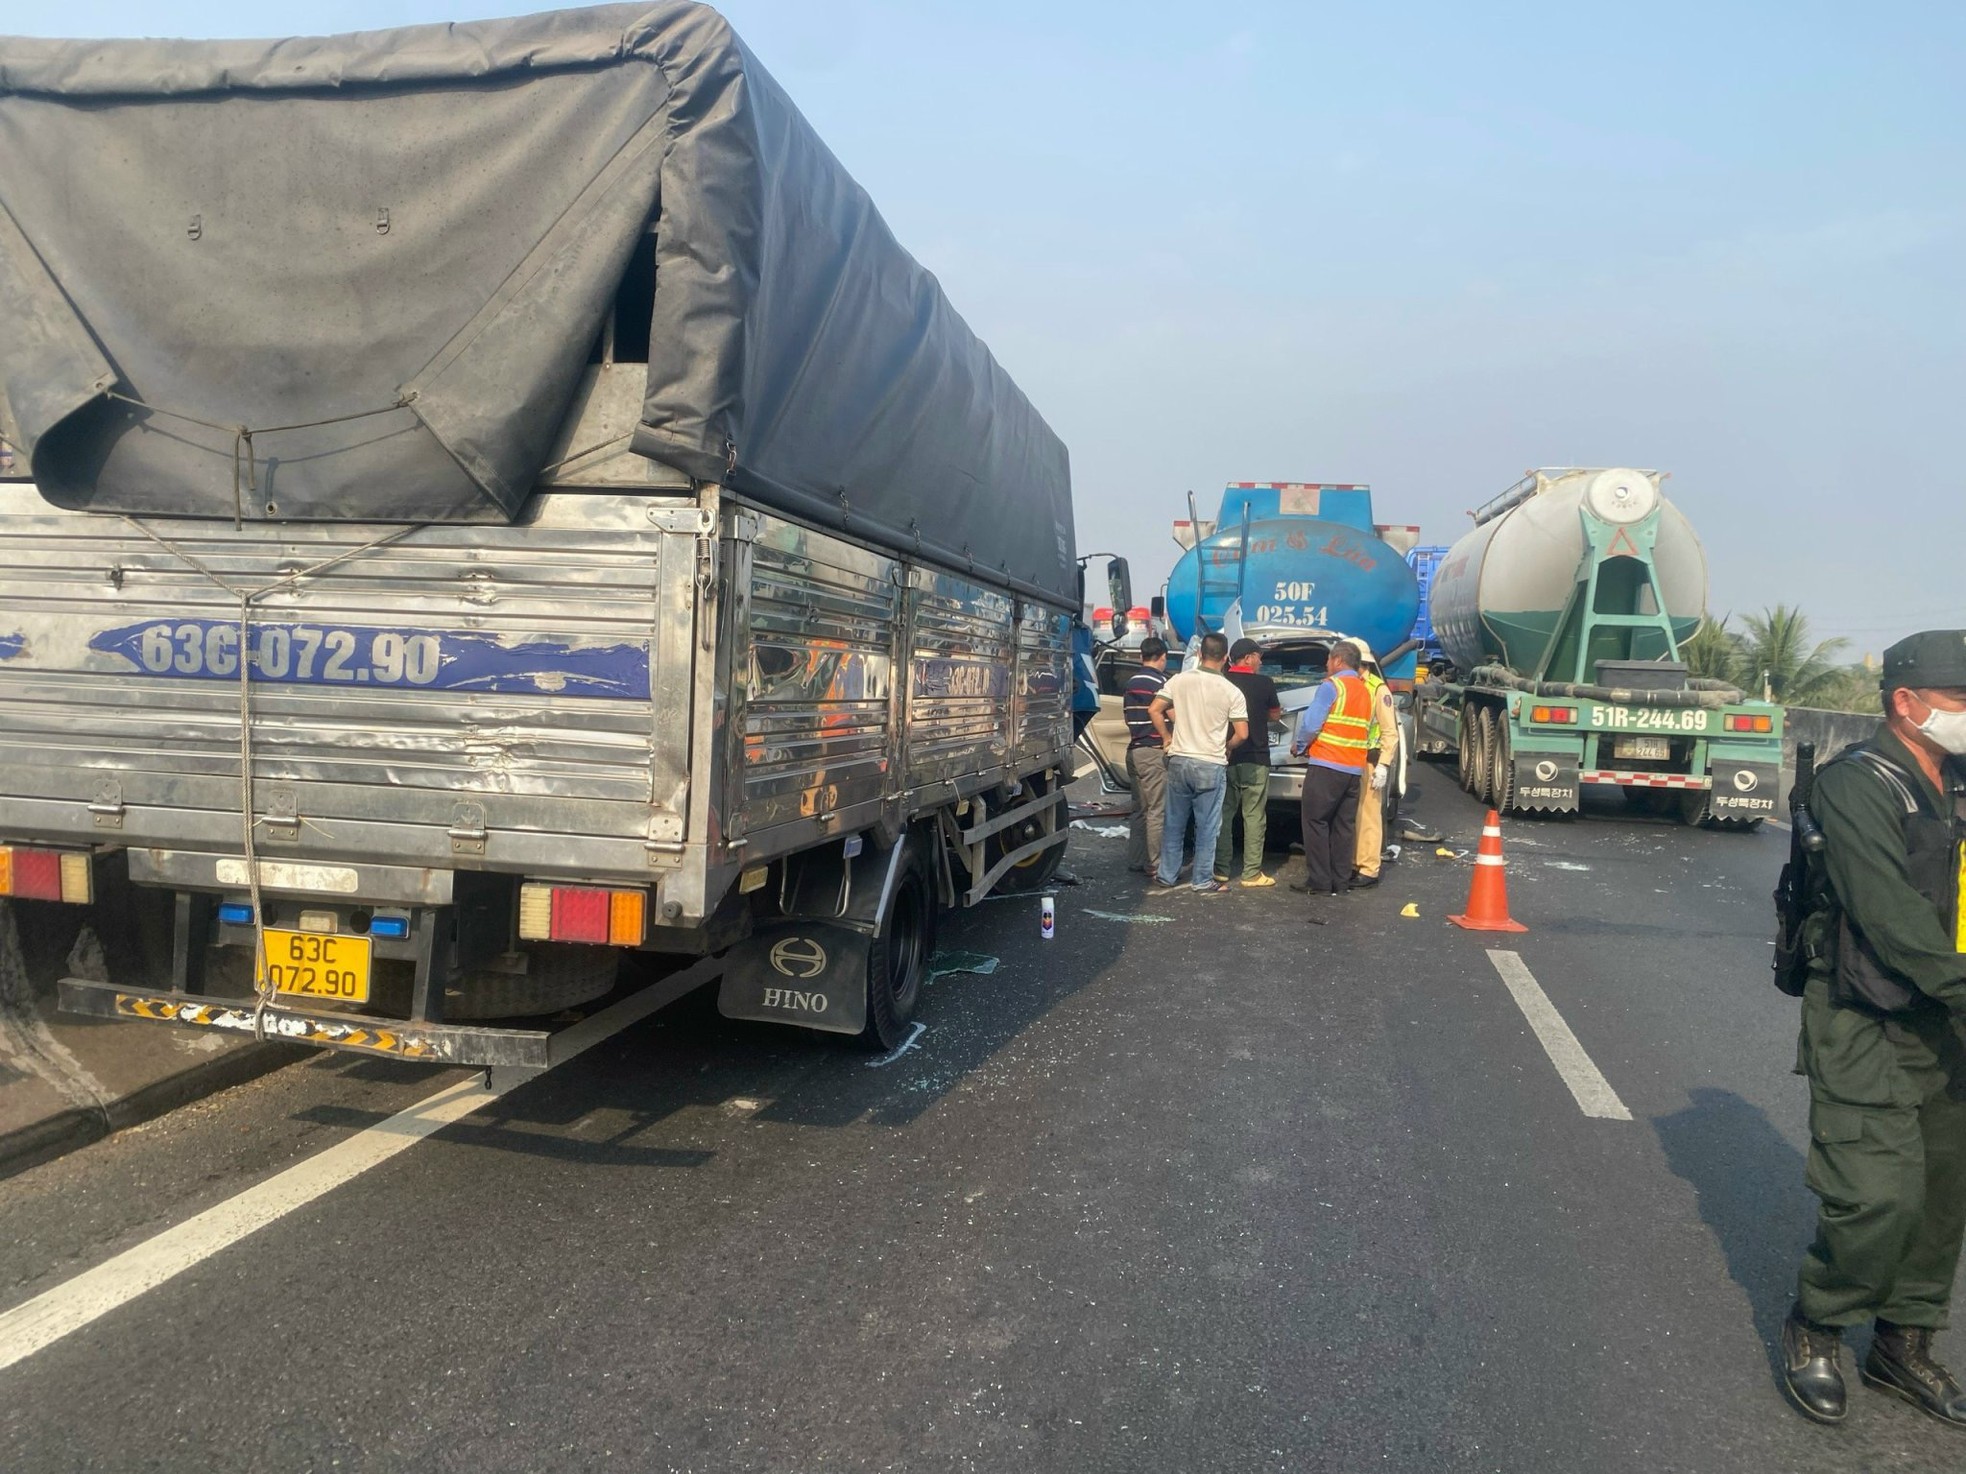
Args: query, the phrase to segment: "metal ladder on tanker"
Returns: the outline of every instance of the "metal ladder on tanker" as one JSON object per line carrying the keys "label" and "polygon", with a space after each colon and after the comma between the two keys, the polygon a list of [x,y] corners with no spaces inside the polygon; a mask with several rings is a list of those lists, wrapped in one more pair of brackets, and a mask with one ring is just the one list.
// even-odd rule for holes
{"label": "metal ladder on tanker", "polygon": [[[1241,522],[1233,539],[1224,538],[1213,547],[1204,549],[1202,544],[1208,540],[1199,536],[1202,524],[1199,519],[1194,494],[1188,493],[1191,524],[1196,530],[1197,627],[1204,632],[1217,632],[1221,622],[1211,622],[1206,613],[1211,607],[1226,611],[1242,604],[1245,596],[1246,569],[1250,519],[1249,503],[1243,503]],[[1251,620],[1251,612],[1246,606],[1238,610],[1242,623]],[[1218,526],[1213,536],[1221,536]]]}

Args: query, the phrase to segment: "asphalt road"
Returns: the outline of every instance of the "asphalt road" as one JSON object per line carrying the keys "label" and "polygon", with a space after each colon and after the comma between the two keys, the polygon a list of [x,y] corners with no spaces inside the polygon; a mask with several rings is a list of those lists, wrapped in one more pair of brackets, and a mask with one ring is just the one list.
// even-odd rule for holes
{"label": "asphalt road", "polygon": [[[1784,838],[1697,833],[1657,821],[1510,824],[1511,898],[1528,935],[1500,939],[1451,929],[1470,868],[1419,846],[1371,893],[1314,906],[1287,891],[1145,898],[1116,838],[1077,834],[1053,942],[1040,939],[1034,900],[996,901],[950,920],[941,946],[1000,958],[994,974],[944,976],[929,988],[917,1047],[878,1067],[833,1040],[720,1020],[710,989],[693,995],[0,1373],[0,1469],[1202,1470],[1948,1470],[1961,1468],[1966,1440],[1862,1389],[1844,1430],[1804,1424],[1775,1390],[1770,1349],[1812,1215],[1801,1177],[1806,1095],[1791,1065],[1795,1007],[1768,983],[1768,901]],[[459,1079],[370,1061],[322,1057],[0,1184],[0,1310],[20,1304]],[[1633,1119],[1586,1118],[1485,952],[1517,952]],[[1440,771],[1424,770],[1417,812],[1472,850],[1480,815]]]}

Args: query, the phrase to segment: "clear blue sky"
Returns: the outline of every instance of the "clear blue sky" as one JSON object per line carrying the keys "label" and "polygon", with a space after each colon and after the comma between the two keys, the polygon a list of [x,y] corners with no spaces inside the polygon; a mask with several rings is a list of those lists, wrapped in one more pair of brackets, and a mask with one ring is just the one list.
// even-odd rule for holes
{"label": "clear blue sky", "polygon": [[[1793,601],[1861,651],[1923,624],[1966,624],[1966,5],[1955,3],[1513,3],[1509,0],[1213,5],[1012,0],[730,0],[723,9],[1072,447],[1082,549],[1128,553],[1143,595],[1173,562],[1168,528],[1192,488],[1208,508],[1231,479],[1370,481],[1382,520],[1421,523],[1429,541],[1451,542],[1467,525],[1461,514],[1537,463],[1659,466],[1708,546],[1716,611]],[[243,35],[343,30],[536,9],[454,0],[21,4],[0,0],[0,32]]]}

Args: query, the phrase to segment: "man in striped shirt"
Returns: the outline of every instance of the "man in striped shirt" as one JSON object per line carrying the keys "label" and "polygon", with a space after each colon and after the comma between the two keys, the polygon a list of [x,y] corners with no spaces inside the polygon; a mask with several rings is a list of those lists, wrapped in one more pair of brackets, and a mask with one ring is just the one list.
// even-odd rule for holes
{"label": "man in striped shirt", "polygon": [[1129,681],[1123,694],[1123,713],[1130,733],[1126,762],[1135,798],[1135,808],[1130,822],[1128,859],[1129,869],[1138,872],[1156,869],[1162,840],[1166,776],[1164,745],[1151,720],[1149,709],[1165,682],[1168,647],[1161,638],[1150,636],[1140,645],[1141,668]]}

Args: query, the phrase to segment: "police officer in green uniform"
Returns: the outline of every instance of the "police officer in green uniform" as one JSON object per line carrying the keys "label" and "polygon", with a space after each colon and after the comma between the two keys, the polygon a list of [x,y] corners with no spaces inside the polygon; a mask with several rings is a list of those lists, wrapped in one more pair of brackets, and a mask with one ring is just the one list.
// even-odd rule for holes
{"label": "police officer in green uniform", "polygon": [[1808,962],[1797,1067],[1809,1080],[1811,1141],[1805,1180],[1821,1200],[1816,1237],[1801,1267],[1796,1304],[1782,1330],[1786,1392],[1805,1415],[1824,1423],[1840,1423],[1848,1410],[1839,1356],[1843,1328],[1875,1322],[1862,1379],[1955,1428],[1966,1429],[1966,1390],[1932,1355],[1932,1335],[1945,1326],[1966,1223],[1966,827],[1966,629],[1915,634],[1885,652],[1883,674],[1885,721],[1873,739],[1846,750],[1820,770],[1809,806],[1826,843],[1810,868],[1810,907],[1803,935]]}

